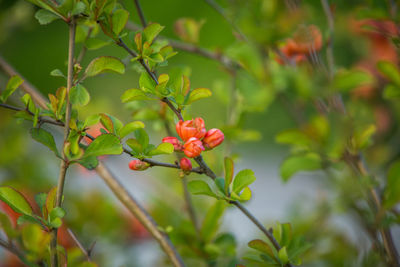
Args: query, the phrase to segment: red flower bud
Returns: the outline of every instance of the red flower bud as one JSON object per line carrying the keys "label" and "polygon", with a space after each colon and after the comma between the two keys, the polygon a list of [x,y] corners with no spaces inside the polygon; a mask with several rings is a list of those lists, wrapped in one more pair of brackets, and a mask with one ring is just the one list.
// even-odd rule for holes
{"label": "red flower bud", "polygon": [[174,150],[177,151],[181,151],[182,149],[182,145],[180,141],[175,137],[166,137],[162,139],[162,142],[165,143],[170,143],[174,146]]}
{"label": "red flower bud", "polygon": [[208,130],[203,140],[203,143],[205,147],[211,149],[217,146],[223,142],[224,140],[224,135],[221,130],[215,128]]}
{"label": "red flower bud", "polygon": [[185,141],[189,140],[189,138],[194,137],[198,139],[199,139],[203,138],[206,132],[204,121],[201,117],[186,121],[184,121],[180,120],[176,125],[176,130],[181,139]]}
{"label": "red flower bud", "polygon": [[200,140],[194,137],[192,137],[184,144],[184,148],[183,150],[186,156],[190,158],[193,158],[199,156],[203,150],[205,150]]}
{"label": "red flower bud", "polygon": [[132,170],[138,171],[142,171],[145,170],[150,167],[150,164],[147,163],[140,160],[132,160],[129,164],[129,168]]}
{"label": "red flower bud", "polygon": [[183,171],[190,171],[192,170],[192,166],[191,161],[187,158],[182,158],[180,161],[180,166]]}

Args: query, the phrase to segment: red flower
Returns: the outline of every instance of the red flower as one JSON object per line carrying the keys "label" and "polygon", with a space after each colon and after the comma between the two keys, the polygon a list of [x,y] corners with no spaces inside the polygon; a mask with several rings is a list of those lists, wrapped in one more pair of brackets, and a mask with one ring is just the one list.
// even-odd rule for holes
{"label": "red flower", "polygon": [[147,163],[140,160],[132,160],[129,164],[129,168],[132,170],[138,171],[142,171],[145,170],[150,167],[150,164]]}
{"label": "red flower", "polygon": [[190,158],[193,158],[199,156],[203,150],[205,150],[200,140],[194,137],[190,137],[184,145],[184,149],[183,150],[186,156]]}
{"label": "red flower", "polygon": [[170,143],[174,146],[174,150],[177,151],[181,151],[182,149],[182,145],[180,141],[175,137],[166,137],[162,139],[162,142],[165,143]]}
{"label": "red flower", "polygon": [[203,143],[205,147],[211,149],[217,146],[223,142],[224,140],[224,135],[221,130],[215,128],[208,130],[203,140]]}
{"label": "red flower", "polygon": [[183,171],[190,171],[192,170],[192,166],[191,161],[187,158],[182,158],[180,161],[180,166]]}
{"label": "red flower", "polygon": [[192,137],[196,137],[194,138],[200,139],[204,137],[206,132],[204,121],[201,117],[186,121],[184,121],[180,120],[176,125],[176,130],[181,139],[185,141],[189,140]]}

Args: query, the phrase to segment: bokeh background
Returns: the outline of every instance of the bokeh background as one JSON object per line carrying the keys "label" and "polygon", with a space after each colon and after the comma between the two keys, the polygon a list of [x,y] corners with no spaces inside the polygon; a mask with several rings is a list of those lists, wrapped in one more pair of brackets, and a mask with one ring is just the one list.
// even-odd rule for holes
{"label": "bokeh background", "polygon": [[[304,69],[282,70],[261,74],[265,82],[260,85],[258,81],[243,74],[238,79],[237,88],[248,105],[240,115],[240,128],[251,130],[248,138],[238,138],[206,155],[205,160],[221,175],[223,154],[228,152],[236,158],[236,170],[251,168],[258,179],[251,187],[254,197],[245,205],[267,226],[277,222],[291,222],[294,229],[309,236],[330,236],[323,245],[318,246],[305,260],[307,266],[357,266],[357,260],[370,249],[371,243],[366,234],[358,225],[357,219],[344,208],[340,200],[342,190],[321,171],[297,173],[287,184],[280,179],[280,164],[289,152],[288,148],[275,142],[275,135],[296,125],[286,105],[277,96],[279,92],[285,92],[289,100],[306,101],[313,92],[324,89],[312,81],[312,75],[289,76]],[[166,26],[161,35],[173,39],[180,39],[174,31],[174,23],[182,17],[203,21],[197,46],[234,56],[240,52],[248,58],[266,51],[271,43],[281,44],[301,24],[314,24],[320,28],[323,38],[328,39],[328,26],[319,1],[303,1],[300,15],[292,16],[286,2],[298,3],[300,1],[218,1],[226,13],[250,40],[251,44],[243,48],[229,22],[204,1],[164,0],[141,1],[142,7],[148,21]],[[94,172],[75,165],[69,171],[65,194],[66,222],[87,247],[95,241],[94,258],[102,266],[159,266],[163,260],[162,252],[145,230],[120,204]],[[64,85],[64,80],[49,74],[54,69],[66,70],[68,28],[61,20],[42,27],[33,16],[37,8],[26,1],[0,0],[0,54],[22,75],[45,95]],[[29,123],[15,120],[12,111],[0,110],[0,182],[18,188],[31,199],[37,192],[46,192],[56,184],[59,162],[48,149],[32,140],[29,135]],[[123,155],[106,157],[106,164],[127,188],[150,212],[162,227],[172,226],[171,236],[187,217],[185,213],[182,186],[176,170],[153,168],[144,172],[134,172],[128,169],[129,156]],[[194,103],[189,112],[193,117],[204,117],[208,128],[225,126],[229,117],[225,100],[231,82],[230,76],[217,62],[195,54],[177,50],[178,54],[169,60],[169,64],[160,71],[166,73],[180,67],[190,74],[192,88],[203,87],[210,88],[214,96]],[[91,96],[90,104],[78,110],[83,117],[104,111],[128,123],[134,118],[143,120],[153,143],[159,143],[166,134],[160,121],[151,119],[140,104],[121,105],[120,97],[126,89],[137,87],[139,76],[136,65],[129,64],[125,75],[107,74],[85,81]],[[384,53],[388,49],[376,50],[370,37],[359,32],[355,23],[360,10],[373,1],[335,1],[335,37],[334,48],[335,64],[340,68],[350,68],[369,58],[372,53]],[[236,239],[238,258],[248,253],[247,242],[260,236],[258,230],[237,210],[229,208],[222,220],[221,232],[231,232]],[[101,55],[114,56],[129,62],[126,52],[117,46],[110,45],[98,50],[89,50],[81,65],[86,66],[94,57]],[[193,196],[199,218],[203,217],[213,201],[203,196]],[[132,1],[126,0],[120,2],[130,13],[130,20],[136,23],[140,22]],[[0,266],[10,266],[11,256],[1,249],[0,254]],[[373,104],[364,108],[372,121],[377,122]],[[392,229],[396,244],[400,248],[400,228]],[[59,146],[63,135],[50,126],[44,127],[55,132],[56,140]],[[4,88],[9,77],[0,72],[0,88]],[[298,112],[304,117],[313,112],[306,106]],[[67,246],[74,246],[66,231],[63,242]],[[344,100],[353,101],[355,95],[347,94]],[[256,60],[249,65],[265,64],[262,60]],[[203,266],[194,260],[189,266]],[[17,104],[19,92],[11,99]],[[169,157],[160,158],[166,161],[174,161]],[[373,97],[363,101],[376,102]],[[78,43],[77,52],[82,47]]]}

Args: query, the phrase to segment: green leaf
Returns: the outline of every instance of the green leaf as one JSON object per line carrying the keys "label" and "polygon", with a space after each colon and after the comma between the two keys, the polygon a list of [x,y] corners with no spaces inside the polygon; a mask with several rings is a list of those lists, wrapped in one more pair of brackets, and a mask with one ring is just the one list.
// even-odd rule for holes
{"label": "green leaf", "polygon": [[58,69],[55,69],[51,71],[50,74],[51,76],[58,77],[62,77],[66,78],[66,77],[62,72],[62,71]]}
{"label": "green leaf", "polygon": [[22,225],[26,223],[34,224],[38,224],[41,225],[41,221],[34,217],[29,215],[23,214],[25,215],[23,215],[19,217],[18,217],[17,221],[17,225]]}
{"label": "green leaf", "polygon": [[85,71],[85,76],[88,77],[92,77],[105,72],[114,72],[119,74],[123,74],[125,71],[125,67],[123,63],[118,59],[114,57],[108,56],[103,56],[93,59],[88,66]]}
{"label": "green leaf", "polygon": [[49,192],[47,195],[46,202],[46,208],[47,214],[45,214],[45,217],[47,217],[48,213],[49,213],[53,210],[56,205],[57,189],[57,187],[53,187]]}
{"label": "green leaf", "polygon": [[156,37],[164,28],[165,27],[157,23],[150,23],[143,31],[143,33],[145,37],[147,42],[151,44]]}
{"label": "green leaf", "polygon": [[94,156],[90,156],[92,157],[85,157],[77,161],[80,164],[84,167],[90,170],[92,170],[97,167],[98,163],[99,163],[96,157]]}
{"label": "green leaf", "polygon": [[112,30],[116,36],[119,36],[121,32],[124,28],[128,20],[129,14],[129,12],[123,9],[119,9],[115,11],[112,16]]}
{"label": "green leaf", "polygon": [[41,210],[42,210],[43,206],[46,204],[47,194],[45,193],[40,193],[35,195],[35,200]]}
{"label": "green leaf", "polygon": [[385,77],[398,86],[400,86],[400,73],[398,69],[393,63],[386,61],[381,61],[377,63],[377,67],[378,69]]}
{"label": "green leaf", "polygon": [[297,155],[288,157],[282,164],[280,168],[281,176],[284,182],[287,182],[296,172],[301,171],[311,171],[316,170],[321,168],[321,161],[320,157],[316,154],[312,153],[307,153],[309,154],[301,155]]}
{"label": "green leaf", "polygon": [[103,134],[96,138],[86,149],[84,156],[84,158],[105,155],[117,155],[122,153],[123,152],[122,143],[121,145],[119,138],[112,134]]}
{"label": "green leaf", "polygon": [[141,77],[140,75],[139,81],[140,89],[144,91],[145,92],[153,93],[156,86],[156,84],[154,80],[145,72],[142,72]]}
{"label": "green leaf", "polygon": [[61,18],[60,17],[52,12],[44,9],[40,9],[35,13],[35,17],[39,22],[41,25],[45,25],[50,23],[57,19]]}
{"label": "green leaf", "polygon": [[91,115],[85,119],[84,126],[84,127],[91,126],[99,122],[99,121],[101,117],[101,115],[99,114],[93,114]]}
{"label": "green leaf", "polygon": [[33,139],[41,143],[49,148],[56,154],[56,156],[60,157],[60,155],[57,149],[57,147],[53,137],[52,134],[41,128],[32,128],[30,131],[30,133]]}
{"label": "green leaf", "polygon": [[135,131],[135,136],[138,142],[142,145],[143,149],[146,149],[149,143],[149,139],[148,135],[144,129],[139,129]]}
{"label": "green leaf", "polygon": [[224,201],[216,201],[216,202],[208,211],[202,224],[201,231],[201,235],[205,242],[210,242],[214,237],[219,227],[221,219],[226,207],[226,205]]}
{"label": "green leaf", "polygon": [[88,50],[96,50],[101,48],[110,44],[110,42],[95,38],[90,38],[85,41],[85,46],[86,46]]}
{"label": "green leaf", "polygon": [[286,247],[285,246],[281,248],[278,253],[278,256],[280,260],[283,265],[287,264],[289,262],[289,258],[288,256]]}
{"label": "green leaf", "polygon": [[100,116],[100,121],[101,123],[109,133],[113,133],[114,131],[114,125],[113,121],[110,116],[106,115],[108,114],[101,113]]}
{"label": "green leaf", "polygon": [[248,169],[244,169],[246,170],[242,170],[236,175],[234,180],[233,183],[232,191],[238,194],[246,187],[253,183],[256,179],[252,170]]}
{"label": "green leaf", "polygon": [[90,100],[90,96],[86,88],[80,84],[77,84],[71,88],[70,95],[70,100],[73,105],[77,105],[84,106],[88,104]]}
{"label": "green leaf", "polygon": [[264,241],[259,239],[257,239],[250,241],[248,244],[249,247],[258,251],[266,254],[274,258],[274,248],[271,247],[270,244],[269,244]]}
{"label": "green leaf", "polygon": [[23,195],[16,190],[11,187],[7,186],[1,186],[0,189],[0,200],[4,201],[4,202],[12,208],[15,212],[30,215],[33,213],[31,207],[29,203]]}
{"label": "green leaf", "polygon": [[392,84],[388,84],[384,89],[383,96],[385,99],[396,99],[400,98],[400,86],[396,86]]}
{"label": "green leaf", "polygon": [[387,184],[385,188],[384,195],[384,206],[387,210],[391,208],[399,202],[400,202],[400,160],[398,160],[391,165],[388,171],[387,178]]}
{"label": "green leaf", "polygon": [[[9,216],[1,212],[0,213],[0,229],[2,229],[9,239],[12,239],[18,235],[18,231],[15,230],[10,220]],[[20,216],[21,217],[24,215]]]}
{"label": "green leaf", "polygon": [[252,193],[249,187],[245,187],[238,198],[237,199],[237,200],[242,201],[247,201],[251,199]]}
{"label": "green leaf", "polygon": [[369,85],[373,84],[374,81],[372,75],[367,72],[359,70],[350,70],[352,71],[348,71],[338,72],[338,73],[335,77],[333,82],[333,86],[334,90],[337,90],[343,92],[347,92],[357,87],[365,85]]}
{"label": "green leaf", "polygon": [[161,143],[161,144],[157,146],[158,147],[152,150],[148,153],[148,156],[151,156],[163,154],[170,154],[174,152],[174,146],[170,143]]}
{"label": "green leaf", "polygon": [[195,101],[205,98],[209,97],[213,94],[212,93],[209,89],[205,88],[197,88],[190,92],[189,98],[188,99],[186,103],[186,104],[190,104],[194,102]]}
{"label": "green leaf", "polygon": [[125,91],[121,97],[122,104],[123,103],[124,103],[137,100],[148,100],[152,98],[147,97],[145,93],[142,90],[138,89],[129,89]]}
{"label": "green leaf", "polygon": [[124,137],[138,129],[144,128],[145,126],[143,122],[139,121],[134,121],[125,125],[120,129],[119,134],[120,138],[124,138]]}
{"label": "green leaf", "polygon": [[225,176],[225,193],[227,196],[229,189],[229,187],[232,182],[234,173],[234,164],[232,159],[227,157],[226,156],[224,160]]}
{"label": "green leaf", "polygon": [[57,218],[63,218],[65,215],[65,211],[60,207],[56,207],[53,209],[52,210],[49,215],[49,221],[51,222],[55,220]]}
{"label": "green leaf", "polygon": [[14,93],[17,88],[24,82],[18,75],[15,75],[11,77],[8,82],[6,88],[2,93],[0,97],[0,99],[2,102],[6,102],[9,96]]}
{"label": "green leaf", "polygon": [[193,180],[195,181],[190,181],[188,184],[188,189],[192,194],[199,195],[207,195],[216,198],[218,198],[216,194],[212,191],[209,185],[205,182],[201,180]]}
{"label": "green leaf", "polygon": [[61,227],[62,223],[62,220],[59,218],[55,218],[54,220],[50,221],[50,223],[51,227],[56,228],[57,228]]}
{"label": "green leaf", "polygon": [[126,143],[133,151],[134,152],[137,154],[139,154],[143,152],[143,147],[139,142],[138,140],[134,139],[131,138],[126,141]]}

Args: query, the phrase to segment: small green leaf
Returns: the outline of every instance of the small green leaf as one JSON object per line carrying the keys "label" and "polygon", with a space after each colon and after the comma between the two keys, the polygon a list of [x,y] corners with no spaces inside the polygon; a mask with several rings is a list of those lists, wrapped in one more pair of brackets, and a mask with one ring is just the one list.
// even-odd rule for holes
{"label": "small green leaf", "polygon": [[188,184],[188,189],[192,194],[199,195],[207,195],[212,197],[217,198],[217,196],[211,189],[209,185],[205,182],[201,180],[193,180],[195,181],[190,181]]}
{"label": "small green leaf", "polygon": [[120,138],[124,138],[124,137],[138,129],[143,128],[145,127],[144,123],[140,121],[134,121],[125,125],[120,129],[119,134]]}
{"label": "small green leaf", "polygon": [[62,220],[61,219],[57,217],[58,218],[53,219],[55,220],[50,221],[50,223],[51,227],[56,228],[57,228],[61,227],[62,223]]}
{"label": "small green leaf", "polygon": [[138,142],[142,145],[143,149],[146,149],[149,143],[149,139],[148,135],[144,129],[139,129],[135,131],[135,136]]}
{"label": "small green leaf", "polygon": [[99,163],[96,157],[94,156],[90,156],[92,157],[85,157],[77,161],[80,164],[84,167],[90,170],[92,170],[97,167],[98,163]]}
{"label": "small green leaf", "polygon": [[321,168],[321,161],[320,157],[316,154],[312,153],[307,153],[309,154],[301,155],[297,155],[288,157],[282,164],[280,169],[281,171],[281,175],[284,182],[288,181],[296,172],[301,171],[311,171],[316,170]]}
{"label": "small green leaf", "polygon": [[109,133],[113,133],[114,131],[114,124],[111,118],[107,115],[103,113],[102,113],[98,115],[100,115],[100,121],[101,123]]}
{"label": "small green leaf", "polygon": [[50,222],[57,218],[63,218],[65,215],[65,211],[60,207],[56,207],[50,212],[49,217]]}
{"label": "small green leaf", "polygon": [[0,189],[0,200],[4,201],[4,202],[12,208],[15,212],[30,215],[33,213],[31,207],[29,203],[23,195],[16,190],[11,187],[7,186],[1,186]]}
{"label": "small green leaf", "polygon": [[148,100],[152,98],[147,97],[145,93],[142,90],[138,89],[129,89],[125,91],[121,97],[122,104],[123,103],[124,103],[137,100]]}
{"label": "small green leaf", "polygon": [[[15,230],[10,220],[9,216],[1,212],[0,213],[0,227],[4,232],[10,240],[12,239],[18,235],[18,231]],[[20,216],[21,217],[24,215]]]}
{"label": "small green leaf", "polygon": [[111,134],[103,134],[96,138],[86,149],[84,156],[84,158],[96,156],[107,155],[117,155],[122,153],[123,151],[122,145],[119,140],[115,135]]}
{"label": "small green leaf", "polygon": [[146,39],[146,41],[150,43],[151,44],[156,37],[164,28],[165,27],[157,23],[150,23],[143,31],[143,33]]}
{"label": "small green leaf", "polygon": [[400,86],[400,73],[398,69],[393,63],[386,61],[381,61],[377,63],[377,67],[378,69],[385,77],[398,86]]}
{"label": "small green leaf", "polygon": [[143,152],[143,147],[139,142],[138,140],[134,139],[131,138],[126,141],[126,143],[133,151],[134,152],[137,154],[139,154]]}
{"label": "small green leaf", "polygon": [[396,86],[392,84],[388,84],[384,89],[383,96],[385,99],[396,99],[400,98],[400,86]]}
{"label": "small green leaf", "polygon": [[123,63],[118,59],[114,57],[108,56],[103,56],[93,59],[88,66],[85,71],[85,76],[88,77],[92,77],[105,72],[114,72],[119,74],[123,74],[125,71],[125,67]]}
{"label": "small green leaf", "polygon": [[85,46],[86,46],[88,50],[96,50],[101,48],[110,44],[110,42],[95,38],[89,38],[89,39],[85,41]]}
{"label": "small green leaf", "polygon": [[18,75],[15,75],[11,77],[8,82],[6,88],[2,93],[0,99],[2,102],[6,102],[9,96],[14,93],[17,88],[24,82]]}
{"label": "small green leaf", "polygon": [[233,182],[232,191],[238,194],[246,187],[253,183],[256,179],[252,170],[248,169],[244,169],[246,170],[241,170],[235,177],[235,178]]}
{"label": "small green leaf", "polygon": [[333,83],[333,88],[336,90],[343,92],[347,92],[359,86],[372,85],[374,81],[372,75],[367,72],[359,70],[353,70],[349,71],[345,71],[339,72],[338,73],[335,77]]}
{"label": "small green leaf", "polygon": [[47,194],[45,193],[40,193],[35,195],[35,200],[41,210],[42,210],[43,206],[46,204]]}
{"label": "small green leaf", "polygon": [[202,224],[201,231],[201,235],[203,238],[205,242],[210,242],[214,237],[219,227],[220,221],[224,212],[226,207],[226,203],[223,201],[216,201],[216,202],[208,211]]}
{"label": "small green leaf", "polygon": [[288,256],[286,247],[285,246],[281,248],[278,253],[278,256],[280,260],[283,265],[287,264],[289,262],[289,258]]}
{"label": "small green leaf", "polygon": [[40,9],[35,13],[35,17],[39,22],[41,25],[45,25],[50,23],[57,19],[61,18],[60,17],[52,12],[44,9]]}
{"label": "small green leaf", "polygon": [[84,127],[91,126],[99,122],[99,121],[101,117],[101,115],[99,114],[93,114],[86,118],[84,123]]}
{"label": "small green leaf", "polygon": [[112,30],[116,36],[119,36],[121,32],[124,28],[128,20],[129,14],[129,12],[123,9],[119,9],[115,11],[112,16]]}
{"label": "small green leaf", "polygon": [[153,93],[155,89],[156,85],[155,81],[145,72],[142,72],[141,77],[140,75],[139,81],[140,89],[144,91],[145,92]]}
{"label": "small green leaf", "polygon": [[232,159],[227,157],[226,156],[224,160],[225,174],[225,194],[228,194],[230,184],[232,183],[234,172],[234,164]]}
{"label": "small green leaf", "polygon": [[152,150],[148,153],[148,156],[151,156],[163,154],[170,154],[174,152],[174,146],[170,143],[161,143],[161,144],[157,146],[158,147]]}
{"label": "small green leaf", "polygon": [[47,195],[46,202],[46,208],[47,214],[45,214],[45,217],[47,217],[48,213],[50,213],[56,205],[57,189],[57,187],[53,187],[49,192]]}
{"label": "small green leaf", "polygon": [[66,77],[62,72],[62,71],[58,69],[55,69],[51,71],[50,74],[51,76],[58,77],[62,77],[66,78]]}
{"label": "small green leaf", "polygon": [[194,102],[195,101],[205,98],[209,97],[213,94],[212,93],[209,89],[205,88],[197,88],[190,92],[190,94],[186,104],[190,104]]}
{"label": "small green leaf", "polygon": [[248,244],[249,247],[256,250],[266,254],[272,257],[276,257],[274,255],[274,248],[272,248],[269,244],[264,241],[259,239],[257,239],[250,241]]}
{"label": "small green leaf", "polygon": [[30,133],[33,139],[41,143],[51,149],[56,155],[56,156],[60,157],[56,144],[52,135],[52,134],[41,128],[32,128],[30,131]]}
{"label": "small green leaf", "polygon": [[398,160],[391,165],[388,171],[387,178],[387,184],[385,188],[384,195],[384,199],[383,203],[385,208],[388,209],[392,208],[395,205],[400,202],[400,161]]}
{"label": "small green leaf", "polygon": [[84,106],[88,104],[90,100],[90,96],[89,93],[85,87],[80,84],[77,84],[71,88],[70,95],[70,100],[73,105],[77,105]]}
{"label": "small green leaf", "polygon": [[312,140],[304,133],[297,129],[292,129],[290,130],[286,130],[276,135],[275,139],[277,143],[284,144],[294,145],[302,147],[309,147],[312,142]]}

